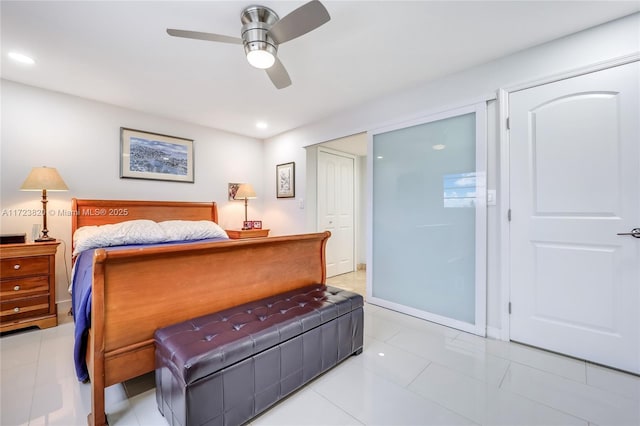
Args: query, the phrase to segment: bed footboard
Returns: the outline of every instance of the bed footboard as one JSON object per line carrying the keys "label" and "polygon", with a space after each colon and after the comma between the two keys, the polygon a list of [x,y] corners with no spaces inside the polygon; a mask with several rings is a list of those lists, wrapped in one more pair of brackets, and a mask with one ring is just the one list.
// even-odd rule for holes
{"label": "bed footboard", "polygon": [[105,387],[154,370],[154,354],[153,333],[157,329],[189,319],[309,285],[326,281],[325,250],[329,232],[277,237],[254,240],[240,240],[195,244],[177,247],[166,246],[133,250],[95,250],[91,320],[92,324],[87,354],[92,390],[92,412],[88,417],[89,424],[106,425],[104,394]]}

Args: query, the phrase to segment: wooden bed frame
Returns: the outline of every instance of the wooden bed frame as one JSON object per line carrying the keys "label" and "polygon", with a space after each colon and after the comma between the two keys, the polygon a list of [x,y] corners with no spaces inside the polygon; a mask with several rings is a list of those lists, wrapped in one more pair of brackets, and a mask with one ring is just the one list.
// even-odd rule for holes
{"label": "wooden bed frame", "polygon": [[[105,425],[104,388],[154,370],[154,352],[153,333],[157,328],[315,283],[326,283],[325,248],[330,232],[323,233],[203,243],[193,243],[188,245],[153,247],[134,250],[96,250],[93,263],[93,276],[91,326],[86,355],[92,389],[92,411],[88,417],[89,425]],[[216,203],[100,200],[72,199],[72,232],[81,226],[109,224],[135,219],[168,220],[217,220]]]}

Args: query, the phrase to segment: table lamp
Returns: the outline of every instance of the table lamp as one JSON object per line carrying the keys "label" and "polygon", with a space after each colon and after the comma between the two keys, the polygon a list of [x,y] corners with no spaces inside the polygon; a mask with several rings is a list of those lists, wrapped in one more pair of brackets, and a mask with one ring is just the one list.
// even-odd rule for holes
{"label": "table lamp", "polygon": [[42,191],[43,228],[41,237],[34,240],[37,242],[55,241],[55,239],[48,236],[47,221],[47,190],[52,191],[68,191],[67,186],[55,168],[47,167],[34,167],[20,188],[20,190],[27,191]]}
{"label": "table lamp", "polygon": [[246,226],[246,222],[248,221],[247,217],[247,213],[248,199],[252,199],[256,198],[256,194],[251,184],[242,183],[239,187],[236,193],[235,199],[244,199],[245,213],[245,217],[242,230],[252,229]]}

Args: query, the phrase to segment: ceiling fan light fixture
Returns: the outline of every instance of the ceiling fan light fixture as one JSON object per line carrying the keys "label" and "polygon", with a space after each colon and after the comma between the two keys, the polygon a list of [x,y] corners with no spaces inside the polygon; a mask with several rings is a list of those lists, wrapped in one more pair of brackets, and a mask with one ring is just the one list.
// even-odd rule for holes
{"label": "ceiling fan light fixture", "polygon": [[317,28],[330,20],[328,12],[319,0],[311,0],[289,13],[282,19],[270,8],[258,5],[249,6],[242,11],[240,18],[242,23],[241,38],[205,32],[167,28],[169,36],[233,44],[243,44],[248,63],[256,68],[265,70],[268,77],[278,90],[291,86],[291,79],[286,69],[277,56],[278,46],[283,43],[299,37]]}
{"label": "ceiling fan light fixture", "polygon": [[247,53],[247,59],[250,65],[256,68],[261,69],[267,69],[273,66],[275,62],[275,57],[272,53],[267,50],[252,50]]}

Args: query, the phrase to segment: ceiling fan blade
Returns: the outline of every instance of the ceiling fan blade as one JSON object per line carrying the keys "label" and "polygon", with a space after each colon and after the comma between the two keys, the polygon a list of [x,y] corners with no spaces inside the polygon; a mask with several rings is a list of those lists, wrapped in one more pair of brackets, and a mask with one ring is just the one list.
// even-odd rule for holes
{"label": "ceiling fan blade", "polygon": [[195,39],[218,42],[237,44],[243,44],[243,40],[240,38],[216,34],[210,33],[201,32],[184,30],[174,29],[167,29],[167,33],[172,36],[177,37]]}
{"label": "ceiling fan blade", "polygon": [[328,12],[319,0],[313,0],[293,11],[278,21],[270,28],[269,33],[274,40],[279,44],[289,41],[305,34],[315,29],[329,21],[330,17]]}
{"label": "ceiling fan blade", "polygon": [[273,66],[265,70],[274,85],[278,89],[282,89],[291,85],[291,80],[288,73],[285,68],[281,61],[276,57],[275,62]]}

